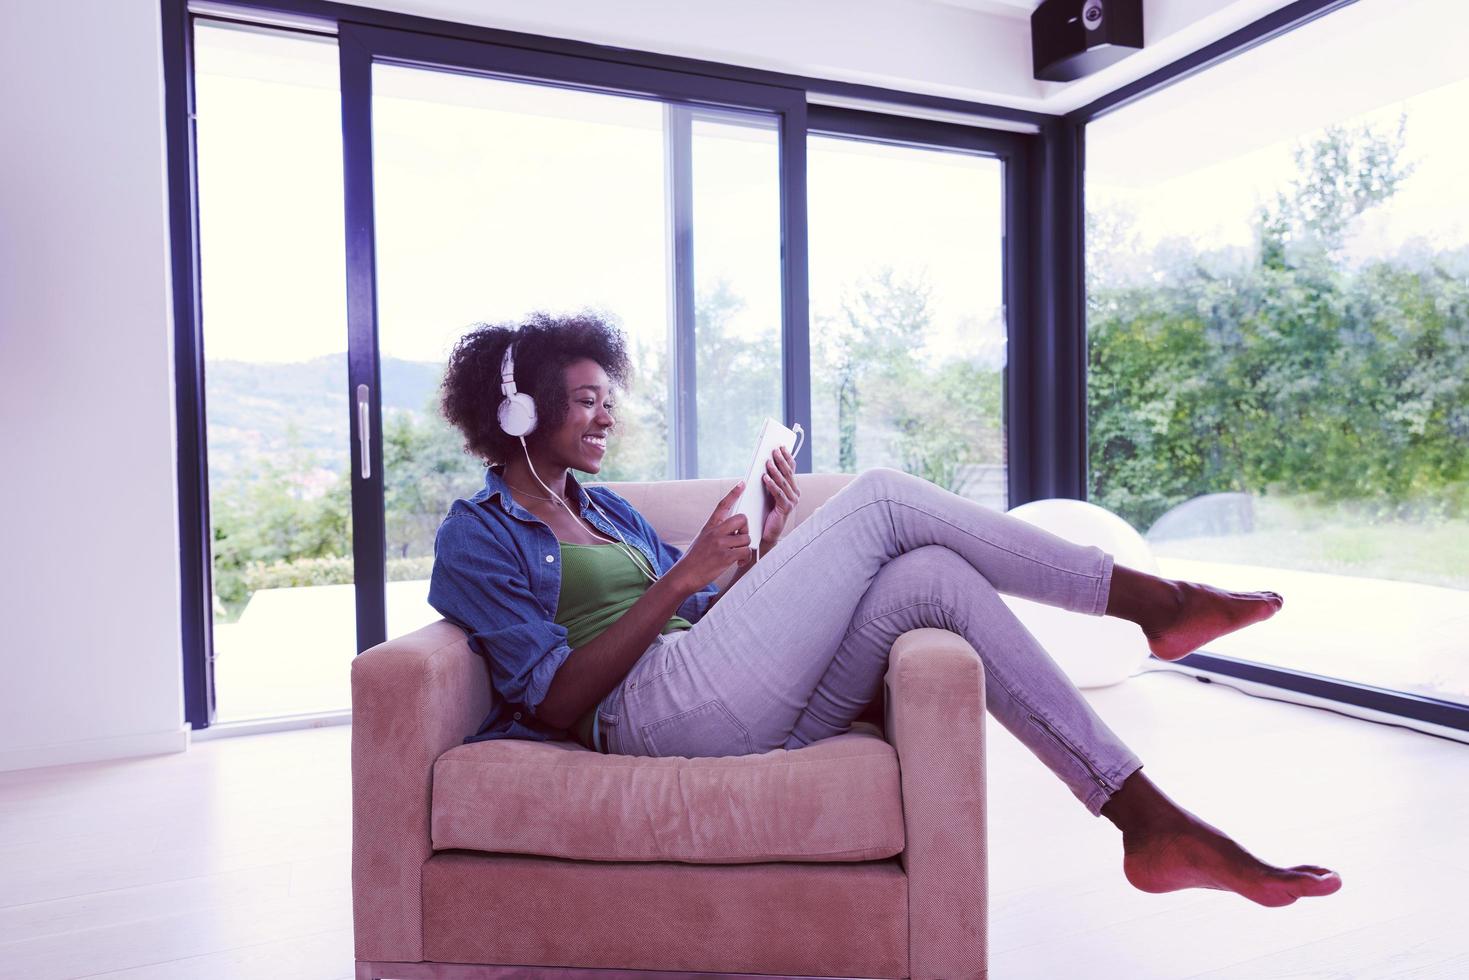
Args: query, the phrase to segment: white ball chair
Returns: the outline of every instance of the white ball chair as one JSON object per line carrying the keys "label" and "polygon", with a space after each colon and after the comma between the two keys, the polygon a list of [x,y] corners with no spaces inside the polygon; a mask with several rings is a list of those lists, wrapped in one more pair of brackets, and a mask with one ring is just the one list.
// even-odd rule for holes
{"label": "white ball chair", "polygon": [[[1150,654],[1142,628],[1131,622],[1113,617],[1095,617],[1005,594],[1005,602],[1078,688],[1110,687],[1135,673]],[[1149,545],[1133,526],[1100,506],[1072,499],[1044,499],[1018,506],[1007,513],[1074,543],[1098,547],[1114,556],[1115,563],[1158,575],[1158,567]]]}

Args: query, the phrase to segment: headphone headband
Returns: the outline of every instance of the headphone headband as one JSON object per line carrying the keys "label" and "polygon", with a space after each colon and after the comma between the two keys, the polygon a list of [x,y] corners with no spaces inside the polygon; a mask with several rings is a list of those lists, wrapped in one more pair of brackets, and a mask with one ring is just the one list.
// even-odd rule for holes
{"label": "headphone headband", "polygon": [[501,372],[502,378],[502,393],[508,396],[512,396],[517,393],[514,378],[514,364],[513,353],[515,342],[513,338],[506,348],[502,358]]}

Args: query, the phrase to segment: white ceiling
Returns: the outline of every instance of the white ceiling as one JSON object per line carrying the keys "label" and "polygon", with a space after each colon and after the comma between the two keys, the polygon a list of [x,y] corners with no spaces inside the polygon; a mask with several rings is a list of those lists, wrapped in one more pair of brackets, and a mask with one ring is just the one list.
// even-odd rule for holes
{"label": "white ceiling", "polygon": [[994,13],[1009,16],[1028,18],[1042,0],[935,0],[933,1],[949,5],[987,13]]}
{"label": "white ceiling", "polygon": [[1101,72],[1071,83],[1040,82],[1033,78],[1028,17],[1040,0],[741,0],[642,0],[638,4],[576,0],[350,0],[354,2],[440,19],[578,40],[1054,114],[1078,108],[1277,9],[1290,0],[1143,0],[1145,48]]}

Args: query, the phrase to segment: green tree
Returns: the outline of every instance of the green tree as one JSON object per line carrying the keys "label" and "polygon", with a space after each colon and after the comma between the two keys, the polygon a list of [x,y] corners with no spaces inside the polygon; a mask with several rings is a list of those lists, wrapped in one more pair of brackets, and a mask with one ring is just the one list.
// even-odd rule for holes
{"label": "green tree", "polygon": [[[852,285],[842,299],[839,315],[818,317],[813,337],[815,423],[835,428],[837,445],[832,462],[838,471],[851,472],[883,462],[956,492],[963,492],[973,474],[973,464],[1003,462],[1002,373],[963,351],[934,352],[933,364],[919,355],[929,345],[934,326],[932,289],[924,273],[901,275],[888,266]],[[881,456],[863,459],[863,444]]]}
{"label": "green tree", "polygon": [[1325,501],[1355,500],[1385,510],[1433,497],[1438,513],[1462,511],[1469,442],[1465,403],[1469,361],[1466,343],[1466,276],[1456,257],[1383,258],[1353,269],[1342,258],[1355,218],[1391,198],[1413,172],[1401,159],[1406,121],[1392,133],[1334,127],[1296,149],[1297,176],[1258,217],[1258,245],[1254,263],[1206,253],[1154,266],[1152,278],[1089,282],[1089,421],[1092,498],[1144,528],[1171,506],[1201,494],[1229,490],[1303,495]]}
{"label": "green tree", "polygon": [[840,316],[818,317],[812,346],[823,388],[834,393],[836,402],[837,470],[851,474],[858,471],[858,428],[867,384],[874,383],[890,392],[899,387],[889,382],[916,376],[914,357],[931,323],[931,287],[923,275],[903,278],[890,267],[883,267],[873,276],[857,283],[842,299]]}
{"label": "green tree", "polygon": [[1292,153],[1297,172],[1287,190],[1278,192],[1274,209],[1265,208],[1260,211],[1261,253],[1267,267],[1281,260],[1291,239],[1334,258],[1342,251],[1351,223],[1363,213],[1391,198],[1416,169],[1416,164],[1402,160],[1406,139],[1407,115],[1402,114],[1393,133],[1380,133],[1367,124],[1354,127],[1328,126],[1319,138],[1298,144]]}
{"label": "green tree", "polygon": [[650,344],[634,336],[631,341],[632,374],[628,389],[617,396],[616,426],[600,471],[593,479],[597,482],[650,481],[669,478],[669,445],[670,433],[667,384],[667,357],[664,345]]}
{"label": "green tree", "polygon": [[893,378],[882,399],[881,419],[897,433],[893,443],[898,468],[962,495],[970,482],[971,464],[1002,461],[1004,449],[1001,417],[995,412],[1002,398],[1002,375],[986,365],[955,358],[930,371],[911,368],[906,377]]}
{"label": "green tree", "polygon": [[741,332],[735,323],[747,303],[727,279],[720,278],[697,290],[695,309],[695,350],[698,398],[697,415],[698,472],[702,476],[743,476],[754,441],[764,417],[782,419],[781,378],[782,374],[778,324],[775,343]]}
{"label": "green tree", "polygon": [[[281,457],[262,456],[248,476],[242,475],[211,491],[211,509],[214,592],[225,606],[227,618],[236,617],[250,596],[247,578],[252,569],[298,559],[340,558],[350,556],[350,492],[345,480],[334,479],[318,467],[316,456],[295,444]],[[323,493],[302,482],[303,473],[323,475],[330,482]]]}
{"label": "green tree", "polygon": [[484,480],[483,463],[464,452],[461,434],[446,422],[439,413],[437,391],[426,402],[422,412],[398,411],[385,412],[383,441],[384,492],[386,553],[389,558],[432,557],[436,531],[454,498],[473,493]]}

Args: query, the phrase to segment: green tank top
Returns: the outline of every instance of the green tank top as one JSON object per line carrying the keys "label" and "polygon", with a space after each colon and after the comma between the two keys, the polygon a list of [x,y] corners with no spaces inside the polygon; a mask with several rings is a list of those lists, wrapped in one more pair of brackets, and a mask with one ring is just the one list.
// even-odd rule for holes
{"label": "green tank top", "polygon": [[[560,592],[554,621],[568,630],[567,645],[574,649],[588,643],[618,619],[646,592],[649,582],[634,561],[615,543],[588,545],[563,543],[560,547],[562,559]],[[593,748],[593,728],[596,710],[594,705],[573,726],[582,744]],[[676,615],[668,620],[660,633],[692,628],[692,623]]]}

